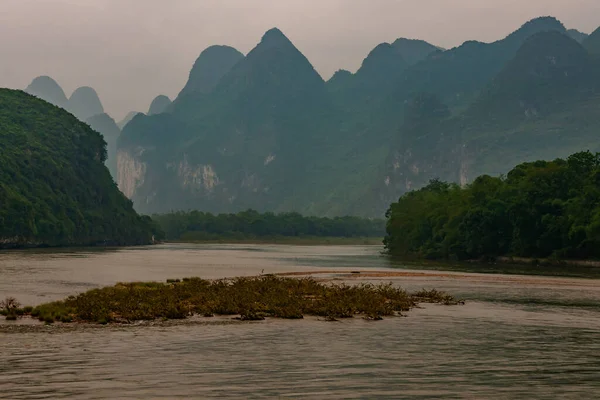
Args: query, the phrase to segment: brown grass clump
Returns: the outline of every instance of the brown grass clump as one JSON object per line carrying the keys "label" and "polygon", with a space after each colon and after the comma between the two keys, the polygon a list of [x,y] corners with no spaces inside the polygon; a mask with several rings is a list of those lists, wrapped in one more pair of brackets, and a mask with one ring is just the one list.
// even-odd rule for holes
{"label": "brown grass clump", "polygon": [[115,286],[92,290],[60,301],[41,305],[30,311],[31,315],[45,322],[58,321],[66,322],[77,321],[103,323],[128,323],[141,320],[168,319],[183,319],[193,315],[211,316],[216,315],[236,315],[240,320],[251,321],[262,320],[268,317],[292,319],[300,319],[306,315],[323,317],[330,320],[360,316],[372,320],[378,320],[385,316],[396,315],[409,310],[419,303],[456,303],[452,297],[437,291],[423,291],[412,295],[390,284],[374,285],[370,284],[350,285],[331,285],[320,283],[311,278],[296,279],[266,275],[261,277],[228,279],[212,281],[195,278],[186,278],[182,280],[169,280],[165,283],[150,282],[142,283],[120,283]]}

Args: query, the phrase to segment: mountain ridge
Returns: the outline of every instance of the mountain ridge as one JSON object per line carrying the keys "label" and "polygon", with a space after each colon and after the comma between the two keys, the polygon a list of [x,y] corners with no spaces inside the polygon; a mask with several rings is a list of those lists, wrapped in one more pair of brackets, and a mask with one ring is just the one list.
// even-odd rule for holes
{"label": "mountain ridge", "polygon": [[[579,151],[581,143],[600,148],[591,131],[600,125],[594,106],[599,105],[595,61],[556,18],[543,17],[527,22],[506,37],[490,43],[470,41],[446,51],[424,42],[403,39],[379,45],[370,52],[356,74],[340,69],[325,83],[310,62],[279,29],[267,30],[256,47],[228,70],[210,92],[180,96],[163,115],[135,117],[127,126],[119,142],[119,184],[141,211],[200,209],[217,213],[238,211],[246,208],[279,212],[296,211],[313,215],[340,215],[381,216],[391,201],[406,191],[425,185],[429,179],[437,177],[464,184],[480,173],[503,173],[504,159],[515,165],[525,160],[562,156]],[[425,50],[407,60],[400,50],[409,42]]]}

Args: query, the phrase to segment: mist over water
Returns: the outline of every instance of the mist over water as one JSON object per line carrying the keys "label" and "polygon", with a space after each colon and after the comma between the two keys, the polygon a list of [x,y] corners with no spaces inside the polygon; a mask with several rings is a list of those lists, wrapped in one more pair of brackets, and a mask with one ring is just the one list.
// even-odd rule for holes
{"label": "mist over water", "polygon": [[[36,330],[18,329],[4,321],[0,325],[0,398],[244,398],[267,397],[300,398],[595,398],[600,386],[600,282],[590,279],[407,270],[407,277],[368,278],[377,281],[388,281],[411,290],[434,287],[468,300],[465,306],[452,307],[431,305],[408,312],[406,318],[396,317],[373,323],[359,319],[330,323],[311,318],[298,321],[270,320],[257,323],[231,323],[229,318],[155,326],[97,327],[64,328],[59,324]],[[72,251],[10,252],[0,254],[0,295],[15,295],[22,303],[37,304],[120,281],[153,280],[191,276],[211,278],[281,272],[385,269],[390,266],[378,246],[321,247],[299,246],[166,245],[156,247],[102,251]]]}

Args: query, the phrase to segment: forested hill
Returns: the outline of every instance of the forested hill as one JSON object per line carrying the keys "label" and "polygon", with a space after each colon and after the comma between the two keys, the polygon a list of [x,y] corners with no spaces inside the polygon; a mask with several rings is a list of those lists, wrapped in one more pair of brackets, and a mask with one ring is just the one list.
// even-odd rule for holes
{"label": "forested hill", "polygon": [[43,245],[77,245],[106,244],[125,245],[150,243],[153,232],[151,220],[147,217],[141,217],[133,210],[132,203],[117,188],[104,163],[106,159],[106,144],[101,135],[63,109],[20,91],[0,89],[0,248]]}
{"label": "forested hill", "polygon": [[162,228],[168,240],[250,239],[288,237],[297,238],[381,238],[384,234],[384,228],[385,224],[383,220],[373,220],[347,216],[346,217],[326,218],[303,216],[297,213],[285,213],[277,214],[268,212],[262,214],[254,210],[248,210],[234,214],[214,214],[196,211],[186,212],[178,212],[153,216],[153,220]]}
{"label": "forested hill", "polygon": [[539,258],[552,257],[563,259],[600,259],[600,153],[580,152],[563,159],[525,163],[516,166],[504,177],[480,176],[464,189],[457,185],[435,180],[422,189],[407,193],[391,206],[388,213],[386,248],[392,255],[401,256],[409,255],[435,259],[445,258],[468,259],[493,258],[499,256],[514,256]]}
{"label": "forested hill", "polygon": [[600,84],[599,31],[589,36],[568,29],[554,17],[541,17],[527,22],[507,36],[490,43],[470,41],[448,51],[423,41],[391,38],[368,53],[357,73],[339,71],[326,83],[289,37],[277,29],[270,29],[246,56],[229,47],[217,46],[203,51],[190,73],[190,80],[176,100],[161,115],[138,115],[125,127],[117,145],[119,186],[141,212],[152,213],[195,209],[217,213],[232,213],[250,208],[263,212],[298,212],[306,215],[329,216],[351,215],[381,218],[390,203],[409,190],[425,186],[430,179],[437,178],[466,184],[482,173],[494,175],[508,172],[508,166],[538,159],[554,159],[587,149],[600,151]]}

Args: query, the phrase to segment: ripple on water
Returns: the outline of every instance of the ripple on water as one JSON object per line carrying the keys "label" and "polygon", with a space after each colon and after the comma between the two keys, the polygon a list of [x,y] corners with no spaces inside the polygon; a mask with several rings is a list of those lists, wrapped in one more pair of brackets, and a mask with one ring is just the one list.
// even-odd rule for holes
{"label": "ripple on water", "polygon": [[[263,397],[318,398],[528,398],[545,399],[568,398],[596,398],[600,390],[600,313],[594,305],[600,303],[597,281],[554,280],[523,277],[490,280],[473,275],[464,279],[445,275],[436,277],[399,278],[396,282],[411,289],[436,287],[469,300],[464,307],[429,306],[411,311],[406,318],[390,318],[377,322],[354,320],[329,323],[309,318],[299,321],[269,320],[257,323],[215,324],[188,324],[72,329],[48,328],[48,332],[23,330],[13,334],[0,330],[0,398],[72,398],[93,399],[116,398],[240,398]],[[369,265],[383,267],[376,250],[363,247],[322,248],[270,247],[264,251],[224,246],[208,248],[187,245],[151,249],[91,252],[84,257],[30,256],[0,255],[0,296],[12,294],[34,302],[53,300],[96,285],[101,286],[121,281],[154,280],[195,275],[210,278],[231,275],[310,270],[320,267],[349,269],[348,255],[369,256]]]}

